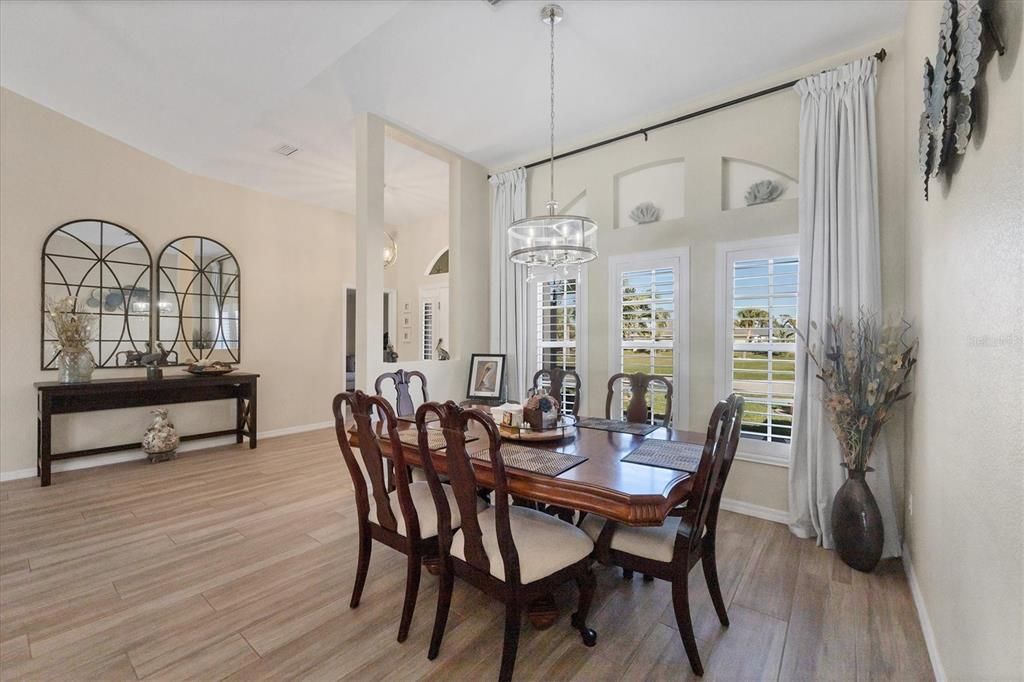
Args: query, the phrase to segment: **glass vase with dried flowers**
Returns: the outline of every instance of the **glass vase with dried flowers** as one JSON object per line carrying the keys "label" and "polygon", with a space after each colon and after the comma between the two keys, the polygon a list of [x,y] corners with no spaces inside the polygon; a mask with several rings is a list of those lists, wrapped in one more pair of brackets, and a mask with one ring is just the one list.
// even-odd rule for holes
{"label": "glass vase with dried flowers", "polygon": [[[842,559],[853,568],[868,572],[874,569],[881,557],[884,535],[880,511],[865,479],[865,473],[873,470],[868,464],[883,426],[894,416],[896,404],[910,396],[908,385],[916,362],[917,338],[907,338],[911,327],[906,321],[895,324],[880,325],[874,315],[862,310],[852,319],[841,317],[828,321],[819,345],[811,343],[798,331],[817,370],[816,377],[823,385],[821,398],[840,446],[848,478],[837,493],[833,502],[831,526],[836,547]],[[817,326],[812,321],[811,328],[817,332]]]}
{"label": "glass vase with dried flowers", "polygon": [[58,381],[62,383],[78,383],[90,381],[96,364],[88,345],[94,338],[95,315],[77,311],[77,297],[68,296],[58,299],[48,299],[46,305],[46,320],[51,333],[57,340],[55,345],[60,355],[58,359]]}

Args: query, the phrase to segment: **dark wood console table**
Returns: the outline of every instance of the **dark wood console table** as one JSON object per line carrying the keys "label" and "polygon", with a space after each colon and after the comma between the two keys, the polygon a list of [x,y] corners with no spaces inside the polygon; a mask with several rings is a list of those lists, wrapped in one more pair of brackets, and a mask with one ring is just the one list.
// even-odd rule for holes
{"label": "dark wood console table", "polygon": [[40,382],[33,384],[37,390],[38,425],[37,438],[37,474],[41,480],[41,486],[51,485],[51,461],[136,448],[140,446],[142,433],[135,442],[53,454],[51,450],[51,415],[125,408],[230,399],[236,399],[236,426],[232,429],[180,436],[182,441],[235,434],[237,443],[243,443],[243,437],[248,436],[250,449],[257,447],[257,381],[259,374],[244,372],[234,372],[229,374],[215,377],[204,377],[185,374],[166,376],[162,379],[130,378],[102,379],[80,384],[64,384],[57,382]]}

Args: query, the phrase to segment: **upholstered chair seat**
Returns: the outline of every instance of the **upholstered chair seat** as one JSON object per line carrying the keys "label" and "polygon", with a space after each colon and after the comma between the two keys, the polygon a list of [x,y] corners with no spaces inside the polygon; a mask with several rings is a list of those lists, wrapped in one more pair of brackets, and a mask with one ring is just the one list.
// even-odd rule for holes
{"label": "upholstered chair seat", "polygon": [[[677,534],[683,521],[680,517],[667,519],[663,525],[656,527],[634,527],[623,525],[618,525],[610,543],[611,549],[662,562],[671,562]],[[585,517],[580,527],[595,543],[606,523],[605,518],[591,514]],[[689,530],[688,523],[680,529],[685,535]]]}
{"label": "upholstered chair seat", "polygon": [[[428,483],[424,481],[418,481],[409,484],[409,492],[418,517],[420,536],[425,539],[438,535],[438,520],[436,508]],[[453,492],[449,486],[445,485],[444,490],[451,513],[452,526],[457,527],[461,525],[460,512]],[[398,533],[403,536],[407,535],[403,516],[398,516],[396,520]],[[377,523],[376,506],[371,497],[369,517],[371,522]],[[391,505],[396,508],[398,504],[397,491],[392,491],[389,495]],[[484,510],[487,505],[483,499],[477,498],[477,505],[478,511]]]}
{"label": "upholstered chair seat", "polygon": [[[578,528],[546,513],[524,507],[511,506],[509,510],[509,522],[519,559],[521,584],[528,584],[548,576],[587,557],[592,552],[594,545],[590,537]],[[494,508],[489,508],[478,515],[483,545],[489,557],[489,573],[500,580],[505,580],[504,566],[498,545]],[[451,554],[465,561],[463,532],[459,531],[452,536]],[[458,517],[453,513],[453,520]]]}

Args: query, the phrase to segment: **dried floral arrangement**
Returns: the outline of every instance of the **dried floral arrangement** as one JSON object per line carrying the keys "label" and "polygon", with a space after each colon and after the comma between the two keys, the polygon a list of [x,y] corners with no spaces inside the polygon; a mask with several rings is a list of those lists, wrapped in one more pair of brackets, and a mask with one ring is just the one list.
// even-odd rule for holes
{"label": "dried floral arrangement", "polygon": [[[824,384],[823,402],[842,450],[845,463],[850,470],[864,470],[872,454],[877,437],[882,427],[894,414],[893,406],[910,395],[906,387],[916,362],[917,339],[907,340],[910,325],[905,320],[898,324],[879,325],[874,316],[861,310],[855,319],[838,318],[829,321],[820,345],[825,349],[823,354],[798,331],[807,348],[808,355],[817,367],[817,376]],[[817,331],[817,325],[811,321],[811,328]]]}
{"label": "dried floral arrangement", "polygon": [[92,314],[77,311],[77,298],[72,295],[57,299],[46,299],[46,319],[48,328],[57,340],[56,344],[58,351],[81,351],[86,349],[88,345],[94,338],[94,327],[96,316]]}

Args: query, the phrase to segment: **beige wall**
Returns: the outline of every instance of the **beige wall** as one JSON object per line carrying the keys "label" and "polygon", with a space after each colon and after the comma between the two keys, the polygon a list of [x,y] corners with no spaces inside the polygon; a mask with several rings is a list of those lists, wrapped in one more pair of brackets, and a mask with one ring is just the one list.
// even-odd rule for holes
{"label": "beige wall", "polygon": [[954,162],[952,176],[933,183],[926,203],[916,166],[921,70],[925,57],[934,58],[941,4],[937,2],[910,2],[906,33],[906,131],[907,313],[922,341],[907,424],[907,542],[925,608],[941,667],[950,679],[1024,679],[1024,566],[1024,399],[1024,214],[1022,157],[1024,153],[1024,66],[1020,44],[1024,22],[1022,2],[997,2],[994,16],[1009,50],[1003,56],[992,55],[979,81],[980,120],[965,155]]}
{"label": "beige wall", "polygon": [[[422,313],[420,306],[420,293],[423,288],[449,287],[448,274],[432,275],[427,274],[442,250],[448,249],[449,233],[449,217],[446,213],[436,217],[400,226],[388,226],[387,230],[395,236],[399,255],[395,265],[384,270],[383,280],[385,288],[395,290],[397,299],[396,329],[392,337],[395,350],[399,355],[399,366],[406,362],[421,359],[423,334]],[[411,316],[411,336],[408,342],[403,341],[402,317],[406,314]],[[439,335],[444,338],[444,348],[450,348],[450,335],[446,330]],[[435,329],[435,344],[439,333]],[[409,308],[408,314],[404,310],[407,303]]]}
{"label": "beige wall", "polygon": [[[329,421],[331,397],[343,387],[343,281],[349,281],[354,264],[352,216],[191,175],[4,89],[0,95],[0,302],[3,317],[0,338],[0,422],[0,473],[35,468],[35,381],[56,380],[56,373],[39,371],[39,254],[45,236],[60,223],[80,218],[104,218],[131,228],[156,255],[171,239],[188,234],[207,235],[228,245],[239,261],[242,274],[242,369],[260,372],[260,428],[265,431]],[[151,419],[146,408],[55,418],[55,451],[123,442],[140,436]],[[172,417],[182,433],[233,427],[233,406],[220,402],[197,406],[171,406]],[[141,373],[137,370],[97,370],[96,378]]]}
{"label": "beige wall", "polygon": [[[792,177],[798,177],[798,129],[800,101],[797,93],[787,90],[651,133],[647,142],[640,136],[557,162],[556,198],[566,202],[586,190],[588,214],[599,224],[599,257],[587,267],[587,314],[584,413],[603,413],[606,381],[609,374],[609,333],[614,327],[609,318],[609,256],[689,247],[690,295],[689,339],[689,389],[680,425],[703,431],[715,400],[723,396],[715,395],[715,252],[717,243],[797,233],[797,200],[780,200],[772,204],[722,211],[722,157],[737,158],[768,166]],[[903,77],[902,56],[898,38],[892,38],[723,93],[681,111],[649,115],[638,125],[658,121],[848,61],[886,47],[889,56],[879,69],[878,94],[878,133],[883,275],[883,298],[888,311],[903,308],[902,156]],[[685,217],[649,225],[615,228],[615,175],[658,160],[685,158]],[[727,486],[728,498],[782,512],[788,509],[787,468],[748,461],[737,461]],[[531,214],[543,212],[548,193],[549,171],[545,165],[529,173],[529,206]],[[889,435],[898,450],[902,442],[901,424],[891,423]],[[899,467],[893,479],[903,479]]]}

